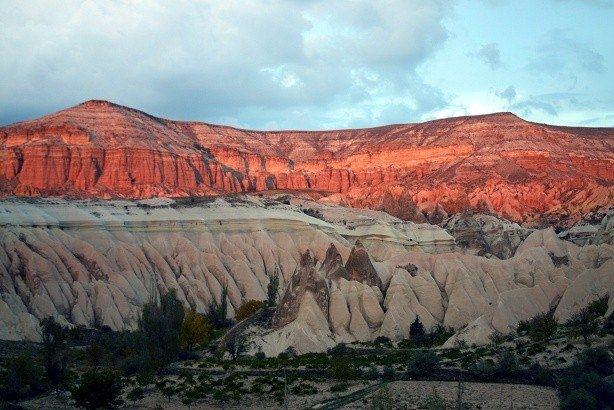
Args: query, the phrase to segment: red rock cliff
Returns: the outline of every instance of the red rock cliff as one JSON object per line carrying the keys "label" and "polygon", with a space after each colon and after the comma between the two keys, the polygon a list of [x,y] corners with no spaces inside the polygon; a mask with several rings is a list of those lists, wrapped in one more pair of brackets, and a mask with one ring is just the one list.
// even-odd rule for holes
{"label": "red rock cliff", "polygon": [[0,192],[4,195],[56,195],[140,198],[158,196],[202,195],[274,189],[308,189],[334,194],[331,198],[357,206],[381,209],[407,219],[419,219],[472,208],[493,211],[515,221],[532,221],[540,218],[575,219],[587,212],[612,207],[614,203],[614,129],[558,127],[527,122],[510,113],[446,119],[417,124],[394,125],[367,129],[324,131],[251,131],[197,122],[179,122],[154,117],[140,111],[103,101],[88,101],[77,106],[37,119],[0,128]]}

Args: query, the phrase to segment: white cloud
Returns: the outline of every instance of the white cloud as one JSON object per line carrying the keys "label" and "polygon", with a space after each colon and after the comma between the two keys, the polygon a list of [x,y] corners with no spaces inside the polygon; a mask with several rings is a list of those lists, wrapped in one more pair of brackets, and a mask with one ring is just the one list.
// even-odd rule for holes
{"label": "white cloud", "polygon": [[[175,118],[211,120],[237,118],[250,127],[283,122],[283,114],[290,110],[312,120],[303,124],[316,129],[324,122],[332,126],[342,126],[354,121],[366,125],[386,116],[382,107],[389,103],[405,105],[406,111],[398,112],[394,118],[414,119],[442,104],[441,92],[425,84],[415,71],[446,40],[447,34],[442,22],[454,0],[422,1],[418,0],[352,1],[327,2],[323,1],[239,0],[188,2],[145,1],[129,2],[66,2],[57,0],[43,3],[14,1],[0,9],[0,53],[0,99],[6,107],[0,115],[0,123],[37,115],[91,98],[103,98]],[[342,108],[349,105],[356,114],[349,119]],[[260,111],[264,116],[250,118],[250,114]]]}

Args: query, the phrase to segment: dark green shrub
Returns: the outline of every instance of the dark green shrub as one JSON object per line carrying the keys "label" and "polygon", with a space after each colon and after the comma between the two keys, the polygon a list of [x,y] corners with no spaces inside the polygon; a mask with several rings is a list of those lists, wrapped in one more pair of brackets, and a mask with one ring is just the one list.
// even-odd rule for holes
{"label": "dark green shrub", "polygon": [[98,343],[94,342],[86,348],[86,354],[88,363],[92,366],[96,367],[102,365],[103,356],[104,352]]}
{"label": "dark green shrub", "polygon": [[219,304],[214,298],[211,302],[207,310],[207,315],[212,326],[216,329],[223,329],[227,328],[231,326],[233,322],[227,318],[228,312],[228,293],[227,286],[223,286],[221,294]]}
{"label": "dark green shrub", "polygon": [[27,398],[42,393],[45,389],[45,384],[43,378],[44,370],[39,366],[30,357],[23,355],[6,358],[4,365],[5,370],[1,376],[0,381],[0,396],[5,399],[11,400]]}
{"label": "dark green shrub", "polygon": [[601,317],[607,313],[609,296],[605,295],[592,302],[587,306],[572,316],[570,320],[565,324],[573,329],[575,334],[582,337],[587,345],[590,341],[591,336],[598,334],[600,327]]}
{"label": "dark green shrub", "polygon": [[338,343],[338,344],[328,350],[327,353],[329,355],[337,356],[341,355],[345,355],[349,354],[349,349],[345,343]]}
{"label": "dark green shrub", "polygon": [[387,337],[383,336],[379,336],[373,341],[373,345],[377,347],[379,347],[392,348],[392,344],[391,340]]}
{"label": "dark green shrub", "polygon": [[396,373],[393,367],[389,365],[385,365],[383,368],[382,377],[384,380],[394,380],[396,376]]}
{"label": "dark green shrub", "polygon": [[110,369],[102,370],[89,370],[82,375],[77,385],[72,391],[72,397],[78,407],[83,407],[87,409],[109,408],[118,406],[122,404],[121,396],[124,388],[123,382],[120,374]]}
{"label": "dark green shrub", "polygon": [[280,273],[277,268],[274,273],[270,278],[269,284],[267,286],[267,303],[270,308],[276,306],[277,302],[279,282],[279,277]]}
{"label": "dark green shrub", "polygon": [[58,387],[67,383],[69,358],[67,343],[68,330],[60,324],[52,317],[47,317],[40,322],[42,333],[42,344],[43,362],[47,379],[53,387]]}
{"label": "dark green shrub", "polygon": [[316,394],[318,391],[318,389],[310,383],[302,382],[294,386],[290,389],[291,393],[292,393],[296,395],[303,396]]}
{"label": "dark green shrub", "polygon": [[528,335],[532,341],[540,343],[548,343],[556,332],[558,326],[554,318],[554,313],[552,310],[547,313],[538,315],[529,320],[520,322],[517,328],[518,335]]}
{"label": "dark green shrub", "polygon": [[436,353],[430,350],[415,350],[411,355],[407,365],[407,374],[411,377],[415,377],[426,376],[440,369],[440,360]]}
{"label": "dark green shrub", "polygon": [[349,387],[347,383],[337,383],[330,387],[329,391],[334,393],[346,391],[348,388]]}
{"label": "dark green shrub", "polygon": [[410,328],[409,334],[410,336],[410,340],[415,343],[420,344],[425,341],[426,337],[426,332],[424,327],[420,320],[419,316],[416,316],[414,321],[411,323]]}
{"label": "dark green shrub", "polygon": [[126,398],[135,405],[143,399],[145,395],[144,393],[144,389],[140,386],[136,386],[133,388],[127,393]]}
{"label": "dark green shrub", "polygon": [[182,304],[176,297],[174,291],[170,291],[162,296],[159,305],[154,303],[147,303],[143,308],[142,316],[139,322],[139,329],[144,336],[145,348],[148,353],[152,366],[161,369],[177,358],[180,350],[180,342],[179,338],[184,317],[184,310]]}
{"label": "dark green shrub", "polygon": [[343,356],[339,356],[333,358],[330,365],[330,369],[333,377],[338,380],[347,380],[356,378],[358,375],[358,370],[354,363],[347,357]]}
{"label": "dark green shrub", "polygon": [[597,401],[593,395],[583,389],[574,389],[569,392],[561,399],[560,408],[563,410],[576,410],[580,409],[587,410],[597,410],[598,408]]}
{"label": "dark green shrub", "polygon": [[594,372],[603,377],[609,377],[614,371],[614,360],[610,352],[603,348],[589,348],[583,350],[577,357],[573,365],[581,371],[586,372]]}
{"label": "dark green shrub", "polygon": [[494,361],[490,359],[483,359],[478,362],[468,367],[468,371],[476,378],[481,381],[487,381],[492,380],[495,376],[497,372],[497,367]]}
{"label": "dark green shrub", "polygon": [[371,409],[376,410],[393,410],[393,401],[390,395],[389,391],[388,386],[385,386],[378,390],[378,391],[373,397],[371,404]]}
{"label": "dark green shrub", "polygon": [[535,384],[541,385],[545,385],[549,386],[553,384],[554,376],[551,370],[542,366],[542,365],[537,362],[533,362],[528,369],[528,374],[531,382]]}
{"label": "dark green shrub", "polygon": [[497,366],[497,374],[501,377],[512,377],[516,376],[519,370],[519,366],[517,356],[512,352],[507,351],[503,351],[499,356],[499,360]]}
{"label": "dark green shrub", "polygon": [[455,334],[454,330],[450,328],[447,328],[442,325],[438,324],[432,332],[428,334],[428,338],[431,346],[436,347],[443,345],[447,340]]}
{"label": "dark green shrub", "polygon": [[562,403],[569,401],[576,402],[567,397],[571,395],[586,397],[590,396],[594,400],[587,400],[586,403],[596,403],[598,408],[606,408],[611,404],[614,399],[614,388],[612,384],[593,372],[585,373],[578,371],[563,377],[558,380],[557,387],[558,393]]}

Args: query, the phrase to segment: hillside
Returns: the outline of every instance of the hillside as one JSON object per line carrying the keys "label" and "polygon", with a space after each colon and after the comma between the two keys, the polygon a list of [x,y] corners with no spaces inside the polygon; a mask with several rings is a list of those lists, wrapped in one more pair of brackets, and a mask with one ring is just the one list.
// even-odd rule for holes
{"label": "hillside", "polygon": [[528,122],[510,113],[444,119],[417,124],[404,124],[365,129],[326,131],[252,131],[198,122],[182,122],[157,118],[137,110],[104,101],[88,101],[74,107],[30,121],[0,127],[0,194],[26,196],[61,196],[103,198],[144,198],[164,196],[196,196],[268,190],[314,190],[331,202],[386,211],[405,220],[438,222],[445,215],[469,209],[493,212],[513,221],[533,223],[572,223],[591,212],[603,211],[614,204],[614,129],[558,127]]}

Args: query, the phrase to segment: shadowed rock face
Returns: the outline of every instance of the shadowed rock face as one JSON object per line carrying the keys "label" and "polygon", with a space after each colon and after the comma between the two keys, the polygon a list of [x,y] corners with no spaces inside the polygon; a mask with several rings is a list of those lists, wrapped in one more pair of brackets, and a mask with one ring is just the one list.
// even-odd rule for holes
{"label": "shadowed rock face", "polygon": [[342,277],[347,277],[347,271],[343,263],[342,257],[337,249],[332,242],[326,252],[325,258],[322,264],[321,269],[325,277],[334,279]]}
{"label": "shadowed rock face", "polygon": [[376,286],[381,289],[382,287],[382,282],[374,267],[366,250],[358,240],[352,249],[345,266],[345,276],[341,277],[350,281],[352,280],[366,284],[370,286]]}
{"label": "shadowed rock face", "polygon": [[326,317],[328,313],[329,297],[328,286],[324,277],[316,267],[317,261],[312,252],[309,250],[302,254],[298,265],[292,277],[272,318],[272,328],[277,329],[283,327],[296,319],[306,293],[310,292],[319,307]]}
{"label": "shadowed rock face", "polygon": [[384,210],[403,219],[423,221],[426,216],[435,222],[465,209],[477,209],[496,213],[512,221],[540,223],[578,220],[583,213],[612,207],[614,192],[614,132],[612,128],[576,128],[551,126],[527,122],[509,113],[453,118],[417,124],[405,124],[366,129],[326,131],[250,131],[196,122],[183,122],[157,118],[136,110],[103,101],[90,101],[38,119],[0,128],[0,194],[144,198],[160,196],[203,195],[276,189],[317,191],[324,195],[336,194],[336,199],[353,206]]}

